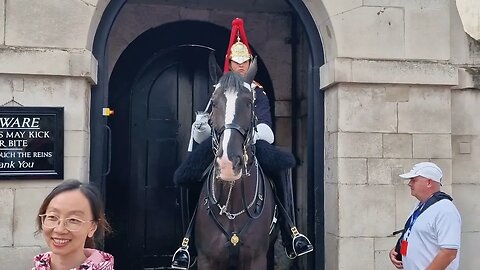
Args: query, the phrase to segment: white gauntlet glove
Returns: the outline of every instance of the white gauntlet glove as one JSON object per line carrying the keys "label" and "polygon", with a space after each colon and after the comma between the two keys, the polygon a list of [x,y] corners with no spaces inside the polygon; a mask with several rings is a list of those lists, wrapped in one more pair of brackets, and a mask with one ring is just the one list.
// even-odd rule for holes
{"label": "white gauntlet glove", "polygon": [[204,112],[197,112],[195,121],[192,125],[193,134],[193,138],[197,143],[201,143],[205,140],[210,137],[211,133],[211,128],[208,122],[209,120],[209,114]]}
{"label": "white gauntlet glove", "polygon": [[206,139],[210,137],[211,133],[211,128],[208,122],[209,120],[209,114],[206,112],[197,112],[195,121],[192,125],[191,130],[191,136],[188,151],[191,152],[193,147],[193,140],[199,144],[206,140]]}
{"label": "white gauntlet glove", "polygon": [[254,134],[253,139],[254,143],[258,140],[262,140],[266,141],[270,144],[272,144],[274,141],[274,135],[272,130],[267,124],[261,123],[256,126],[256,128],[257,132],[254,132]]}

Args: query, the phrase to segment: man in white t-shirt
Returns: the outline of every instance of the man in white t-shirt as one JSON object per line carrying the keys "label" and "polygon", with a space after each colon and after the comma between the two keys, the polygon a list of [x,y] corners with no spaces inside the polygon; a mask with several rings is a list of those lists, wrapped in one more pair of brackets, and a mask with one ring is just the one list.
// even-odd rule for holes
{"label": "man in white t-shirt", "polygon": [[[415,165],[410,172],[400,175],[402,178],[410,180],[408,184],[411,190],[411,195],[415,197],[419,200],[406,223],[402,239],[399,243],[400,250],[393,248],[390,252],[390,259],[395,267],[399,269],[412,270],[455,270],[459,269],[459,257],[461,237],[461,217],[450,196],[440,191],[441,182],[443,175],[442,171],[436,164],[429,162],[422,162]],[[398,252],[401,254],[401,260],[397,259]]]}

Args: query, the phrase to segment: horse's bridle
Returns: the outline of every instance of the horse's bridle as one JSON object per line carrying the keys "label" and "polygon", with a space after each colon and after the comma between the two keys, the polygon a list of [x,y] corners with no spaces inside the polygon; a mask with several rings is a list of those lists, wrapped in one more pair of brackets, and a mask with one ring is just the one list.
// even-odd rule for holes
{"label": "horse's bridle", "polygon": [[239,125],[235,123],[228,123],[221,127],[217,132],[211,123],[212,129],[212,147],[214,151],[215,156],[217,156],[219,147],[219,141],[224,131],[230,129],[235,130],[241,134],[245,141],[242,143],[243,155],[243,163],[242,176],[249,176],[250,173],[247,167],[248,161],[248,155],[247,148],[249,147],[254,148],[254,132],[256,128],[257,117],[256,117],[254,109],[255,95],[255,90],[250,87],[247,83],[244,83],[244,87],[247,88],[252,95],[251,114],[250,125],[248,129],[244,129]]}

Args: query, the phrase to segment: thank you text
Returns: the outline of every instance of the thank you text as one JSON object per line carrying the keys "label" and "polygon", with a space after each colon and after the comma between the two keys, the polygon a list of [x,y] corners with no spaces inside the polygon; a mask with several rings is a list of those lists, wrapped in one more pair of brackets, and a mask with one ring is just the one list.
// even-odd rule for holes
{"label": "thank you text", "polygon": [[63,108],[41,107],[0,107],[0,179],[54,179],[63,178]]}

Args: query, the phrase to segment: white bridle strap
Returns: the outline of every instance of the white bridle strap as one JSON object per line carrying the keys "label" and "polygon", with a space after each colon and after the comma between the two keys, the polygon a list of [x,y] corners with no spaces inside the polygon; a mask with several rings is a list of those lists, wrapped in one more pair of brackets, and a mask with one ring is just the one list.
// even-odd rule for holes
{"label": "white bridle strap", "polygon": [[245,82],[242,84],[244,84],[244,88],[245,87],[250,91],[252,91],[251,85]]}

